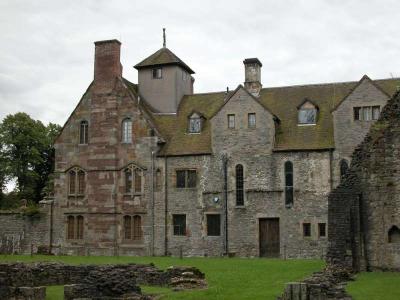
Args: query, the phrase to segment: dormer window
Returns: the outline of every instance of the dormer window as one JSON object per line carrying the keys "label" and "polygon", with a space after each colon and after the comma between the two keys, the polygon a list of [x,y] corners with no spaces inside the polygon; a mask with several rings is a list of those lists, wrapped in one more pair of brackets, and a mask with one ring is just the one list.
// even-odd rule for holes
{"label": "dormer window", "polygon": [[199,114],[195,113],[194,113],[190,116],[189,121],[189,133],[199,133],[201,132],[202,122],[202,118]]}
{"label": "dormer window", "polygon": [[155,79],[161,79],[162,77],[162,68],[154,68],[152,71],[152,78]]}
{"label": "dormer window", "polygon": [[318,107],[314,105],[311,101],[307,100],[305,100],[298,108],[298,124],[301,125],[315,125],[317,121],[317,117]]}

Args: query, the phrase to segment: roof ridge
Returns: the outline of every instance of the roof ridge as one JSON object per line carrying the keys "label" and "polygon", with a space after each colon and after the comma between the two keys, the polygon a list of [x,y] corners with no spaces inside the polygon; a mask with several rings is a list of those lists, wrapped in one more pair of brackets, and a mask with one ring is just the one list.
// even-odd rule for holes
{"label": "roof ridge", "polygon": [[[283,88],[300,87],[304,87],[323,86],[333,85],[344,84],[348,84],[357,83],[361,80],[356,80],[352,81],[343,81],[331,82],[321,83],[303,84],[287,85],[279,86],[275,86],[262,88],[262,90],[274,89]],[[400,77],[396,77],[392,78],[384,78],[376,79],[372,79],[370,80],[374,82],[379,81],[396,80],[400,80]],[[361,77],[362,78],[365,76]]]}

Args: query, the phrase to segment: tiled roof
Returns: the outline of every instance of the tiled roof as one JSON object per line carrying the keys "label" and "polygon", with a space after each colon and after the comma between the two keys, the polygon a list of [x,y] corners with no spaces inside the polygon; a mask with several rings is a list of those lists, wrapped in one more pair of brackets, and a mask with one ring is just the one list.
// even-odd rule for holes
{"label": "tiled roof", "polygon": [[[348,82],[265,88],[261,90],[259,101],[280,120],[276,133],[275,151],[325,150],[334,148],[333,122],[332,111],[349,92],[357,85],[359,81]],[[191,155],[208,154],[212,152],[211,145],[211,136],[210,119],[220,108],[224,104],[224,100],[227,96],[225,92],[219,92],[189,95],[184,96],[179,105],[177,114],[153,114],[153,118],[161,134],[165,137],[166,143],[159,154],[168,156]],[[317,124],[312,126],[298,126],[297,108],[306,98],[319,107]],[[194,111],[200,113],[206,118],[201,134],[189,134],[187,128],[189,115]],[[393,95],[400,84],[400,78],[377,80],[372,81],[389,95]]]}
{"label": "tiled roof", "polygon": [[186,64],[178,57],[171,51],[167,48],[163,47],[139,63],[134,66],[137,70],[144,68],[155,66],[172,65],[179,65],[191,74],[192,74],[196,73]]}

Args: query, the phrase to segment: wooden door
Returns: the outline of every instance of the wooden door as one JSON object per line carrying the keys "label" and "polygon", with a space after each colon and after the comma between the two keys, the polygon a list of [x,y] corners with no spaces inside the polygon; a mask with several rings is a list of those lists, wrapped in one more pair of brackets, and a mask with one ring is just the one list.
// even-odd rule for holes
{"label": "wooden door", "polygon": [[259,247],[260,257],[279,257],[280,253],[280,247],[279,224],[279,218],[266,218],[264,219],[259,219]]}

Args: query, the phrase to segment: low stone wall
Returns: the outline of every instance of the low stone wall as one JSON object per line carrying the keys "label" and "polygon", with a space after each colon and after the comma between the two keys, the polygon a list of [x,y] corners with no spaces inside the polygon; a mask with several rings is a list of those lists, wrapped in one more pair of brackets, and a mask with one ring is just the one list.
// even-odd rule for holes
{"label": "low stone wall", "polygon": [[[0,264],[0,299],[4,300],[8,299],[41,300],[45,298],[41,296],[46,289],[42,286],[57,285],[67,285],[65,289],[65,299],[69,300],[81,298],[94,299],[152,299],[148,297],[141,295],[140,285],[170,286],[177,289],[188,288],[201,288],[206,286],[203,273],[196,268],[190,267],[171,267],[165,271],[160,270],[152,264],[96,265],[66,265],[61,263],[51,262],[44,262],[40,263],[29,264],[19,263],[4,263]],[[31,293],[30,297],[23,295]]]}
{"label": "low stone wall", "polygon": [[44,202],[40,206],[39,213],[32,216],[24,215],[23,211],[0,211],[0,254],[30,254],[31,252],[36,253],[39,247],[47,246],[48,248],[50,241],[50,219],[51,203]]}
{"label": "low stone wall", "polygon": [[347,269],[340,266],[335,266],[329,265],[321,272],[316,272],[310,277],[301,282],[295,282],[287,283],[282,297],[278,297],[277,300],[350,300],[353,298],[345,292],[346,281],[352,280],[352,276],[351,269]]}

